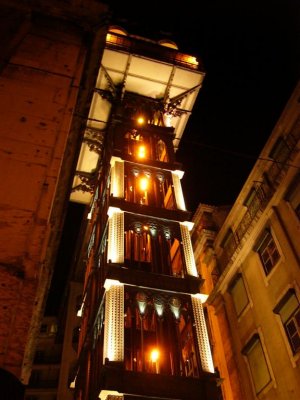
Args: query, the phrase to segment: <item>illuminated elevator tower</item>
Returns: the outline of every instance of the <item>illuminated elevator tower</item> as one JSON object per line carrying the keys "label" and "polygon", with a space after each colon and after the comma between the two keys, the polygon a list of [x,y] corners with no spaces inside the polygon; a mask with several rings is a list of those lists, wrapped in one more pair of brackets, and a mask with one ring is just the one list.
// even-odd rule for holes
{"label": "illuminated elevator tower", "polygon": [[[81,308],[82,320],[79,348],[79,359],[75,384],[75,398],[111,400],[128,399],[217,399],[216,381],[202,304],[205,296],[201,295],[201,279],[197,272],[189,232],[191,228],[190,214],[186,209],[180,181],[184,173],[175,159],[175,153],[205,75],[195,58],[179,52],[173,43],[163,41],[158,43],[140,37],[127,35],[120,27],[109,30],[86,131],[98,135],[99,153],[95,172],[84,170],[89,164],[85,159],[86,147],[82,150],[74,185],[80,186],[80,178],[93,189],[89,216],[83,303]],[[88,189],[83,196],[89,196]],[[86,140],[89,145],[94,142]]]}

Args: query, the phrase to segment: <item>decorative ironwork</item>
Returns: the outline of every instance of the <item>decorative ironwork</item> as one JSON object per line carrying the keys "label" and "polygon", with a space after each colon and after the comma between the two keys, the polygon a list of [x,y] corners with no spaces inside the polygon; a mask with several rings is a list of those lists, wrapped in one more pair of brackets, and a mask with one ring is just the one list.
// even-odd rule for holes
{"label": "decorative ironwork", "polygon": [[110,91],[102,89],[96,88],[93,90],[100,95],[102,99],[107,100],[111,103],[114,101],[114,97]]}
{"label": "decorative ironwork", "polygon": [[172,312],[174,316],[177,320],[180,318],[181,305],[181,301],[176,297],[171,297],[169,301],[169,305]]}
{"label": "decorative ironwork", "polygon": [[166,99],[164,106],[164,112],[175,117],[181,116],[183,114],[189,112],[187,111],[179,108],[184,98],[185,98],[190,94],[199,88],[202,85],[198,85],[194,87],[172,98],[170,98]]}
{"label": "decorative ironwork", "polygon": [[72,188],[71,192],[80,191],[89,193],[94,194],[96,186],[97,186],[98,179],[97,178],[97,174],[93,173],[94,174],[81,171],[77,171],[76,170],[75,175],[76,176],[80,179],[81,183]]}
{"label": "decorative ironwork", "polygon": [[157,295],[159,296],[155,296],[153,299],[154,308],[156,312],[159,317],[163,317],[162,316],[164,312],[165,307],[165,303],[161,296]]}
{"label": "decorative ironwork", "polygon": [[148,301],[146,294],[143,292],[138,292],[136,296],[136,299],[141,316],[145,314]]}
{"label": "decorative ironwork", "polygon": [[86,142],[88,146],[90,151],[93,151],[100,155],[101,153],[102,155],[103,146],[105,131],[89,127],[88,126],[85,130],[83,141],[85,144]]}
{"label": "decorative ironwork", "polygon": [[126,214],[125,221],[125,230],[132,230],[136,231],[136,227],[140,227],[141,230],[142,226],[147,226],[151,229],[154,230],[158,233],[162,234],[168,239],[176,237],[176,238],[180,238],[180,228],[177,222],[168,221],[161,219],[156,219],[151,217],[134,214]]}
{"label": "decorative ironwork", "polygon": [[113,99],[114,97],[115,99],[117,90],[115,85],[112,79],[108,73],[106,69],[102,63],[101,65],[101,69],[104,73],[104,75],[107,81],[108,85],[108,89],[109,89],[112,96]]}

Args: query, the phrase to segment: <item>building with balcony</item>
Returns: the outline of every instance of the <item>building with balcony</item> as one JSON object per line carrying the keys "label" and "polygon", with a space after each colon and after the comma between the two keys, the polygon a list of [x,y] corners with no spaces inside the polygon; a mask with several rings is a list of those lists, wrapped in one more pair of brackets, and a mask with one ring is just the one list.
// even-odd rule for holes
{"label": "building with balcony", "polygon": [[98,399],[105,400],[159,399],[204,400],[220,399],[219,377],[214,368],[203,306],[206,298],[202,293],[203,280],[196,268],[190,234],[192,224],[190,220],[191,214],[186,208],[180,182],[184,172],[174,157],[205,75],[201,61],[195,57],[180,52],[175,43],[163,40],[156,41],[130,34],[120,27],[112,26],[108,32],[74,179],[71,200],[88,205],[83,233],[82,243],[74,270],[74,277],[83,272],[82,304],[79,313],[82,317],[78,350],[78,360],[71,382],[76,400]]}
{"label": "building with balcony", "polygon": [[224,214],[221,208],[200,203],[193,220],[195,224],[192,237],[198,271],[205,280],[204,289],[209,296],[207,302],[213,358],[222,379],[222,391],[224,399],[245,400],[264,399],[269,400],[295,400],[300,398],[300,243],[300,176],[299,172],[300,164],[299,144],[300,134],[300,83],[298,83],[233,206]]}

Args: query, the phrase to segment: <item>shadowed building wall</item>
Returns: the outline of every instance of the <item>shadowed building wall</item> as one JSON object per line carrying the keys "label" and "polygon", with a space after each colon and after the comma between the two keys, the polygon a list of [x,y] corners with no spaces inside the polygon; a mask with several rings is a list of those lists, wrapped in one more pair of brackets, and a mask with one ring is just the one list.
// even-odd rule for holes
{"label": "shadowed building wall", "polygon": [[0,149],[0,283],[1,314],[0,327],[0,367],[14,375],[24,384],[28,383],[37,335],[42,317],[64,219],[70,188],[70,181],[78,154],[83,120],[86,116],[106,32],[107,6],[92,0],[63,2],[55,1],[0,1],[1,22],[0,49]]}

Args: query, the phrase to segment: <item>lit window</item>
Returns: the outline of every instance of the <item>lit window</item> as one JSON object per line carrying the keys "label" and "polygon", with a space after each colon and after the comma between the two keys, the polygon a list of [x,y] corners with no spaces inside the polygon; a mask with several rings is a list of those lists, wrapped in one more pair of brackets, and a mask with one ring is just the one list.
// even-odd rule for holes
{"label": "lit window", "polygon": [[281,300],[275,308],[274,312],[280,316],[283,325],[291,347],[294,354],[300,350],[300,307],[299,300],[296,295],[294,289],[290,289]]}
{"label": "lit window", "polygon": [[249,366],[256,394],[260,393],[271,381],[271,377],[270,373],[259,335],[255,334],[246,345],[242,350],[242,354],[246,356]]}
{"label": "lit window", "polygon": [[249,300],[245,285],[243,278],[241,274],[237,274],[236,276],[231,283],[229,287],[229,290],[232,297],[237,314],[237,316],[240,316],[245,309],[249,303]]}
{"label": "lit window", "polygon": [[269,229],[265,229],[265,230],[259,239],[255,247],[255,249],[258,253],[260,257],[266,275],[268,275],[277,263],[280,258],[280,255],[273,237]]}

